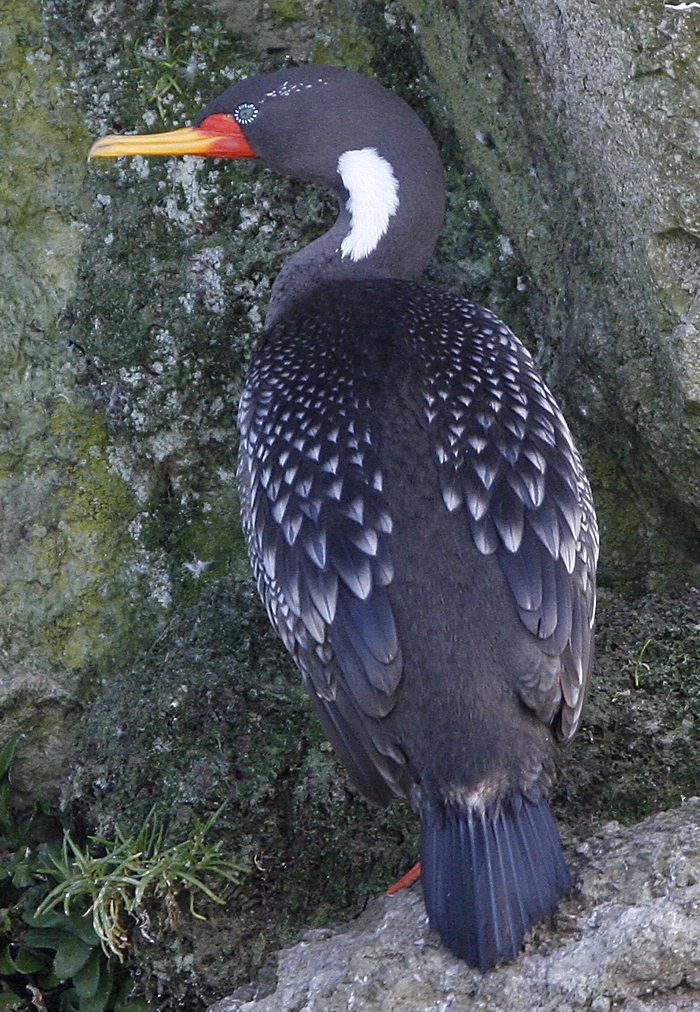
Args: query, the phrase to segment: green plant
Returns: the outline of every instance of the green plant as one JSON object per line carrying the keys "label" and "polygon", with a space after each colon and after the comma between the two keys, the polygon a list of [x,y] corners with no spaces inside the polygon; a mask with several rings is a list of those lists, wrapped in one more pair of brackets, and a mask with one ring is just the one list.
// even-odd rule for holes
{"label": "green plant", "polygon": [[183,92],[178,81],[178,77],[188,65],[185,56],[188,47],[183,43],[171,47],[170,34],[166,30],[163,45],[163,52],[157,55],[150,53],[144,45],[138,44],[137,49],[139,60],[143,63],[149,64],[158,76],[152,89],[152,97],[156,102],[161,119],[165,121],[166,115],[162,99],[173,91],[182,96]]}
{"label": "green plant", "polygon": [[42,916],[61,906],[66,916],[82,908],[83,916],[92,915],[92,927],[106,954],[112,954],[122,960],[128,947],[128,930],[123,922],[125,916],[134,919],[146,930],[150,922],[148,901],[160,901],[170,927],[175,927],[179,918],[178,893],[189,892],[189,910],[196,917],[201,918],[194,906],[195,893],[200,892],[218,904],[226,902],[204,881],[205,877],[226,882],[238,883],[242,869],[220,853],[221,841],[211,845],[205,839],[221,811],[214,813],[203,823],[193,815],[193,828],[187,839],[169,847],[163,845],[164,829],[152,808],[138,834],[130,837],[117,827],[114,842],[99,836],[90,837],[92,848],[83,849],[65,832],[61,848],[47,849],[48,865],[40,870],[58,881],[38,907],[37,915]]}
{"label": "green plant", "polygon": [[[0,748],[0,1010],[58,1009],[65,1012],[148,1012],[145,1001],[128,999],[134,983],[129,973],[106,958],[101,949],[100,940],[82,914],[53,912],[40,918],[35,910],[50,888],[41,871],[45,845],[36,844],[35,815],[17,818],[11,804],[9,773],[21,736],[16,734]],[[48,813],[42,812],[44,822]]]}
{"label": "green plant", "polygon": [[193,905],[196,892],[219,904],[224,902],[211,885],[238,881],[241,870],[220,853],[221,843],[210,844],[206,839],[220,812],[216,812],[203,822],[195,817],[188,837],[177,843],[166,846],[164,826],[152,809],[135,837],[117,829],[114,841],[94,835],[83,848],[65,828],[60,843],[37,843],[34,817],[16,818],[11,806],[9,772],[20,738],[19,734],[0,747],[0,1011],[49,1009],[64,1012],[149,1012],[145,998],[130,998],[135,983],[124,961],[132,928],[136,923],[148,938],[152,917],[174,928],[181,914],[179,895],[189,892],[189,909],[195,917],[202,918]]}
{"label": "green plant", "polygon": [[[22,918],[27,927],[17,942],[11,942],[0,972],[25,976],[25,987],[32,991],[33,1005],[39,1009],[38,999],[49,993],[59,1001],[62,1012],[143,1012],[149,1012],[146,999],[129,999],[134,982],[127,970],[105,956],[90,922],[81,914],[68,915],[59,910],[39,916],[33,908],[36,897],[30,893]],[[43,893],[43,887],[39,885],[37,892]],[[47,954],[46,950],[52,950],[53,955]]]}
{"label": "green plant", "polygon": [[30,885],[33,879],[27,863],[26,842],[32,822],[31,818],[16,820],[12,814],[10,804],[9,770],[22,735],[17,734],[8,740],[0,750],[0,883],[9,880],[14,887],[22,888]]}
{"label": "green plant", "polygon": [[[161,120],[168,123],[168,112],[165,106],[178,95],[182,100],[192,89],[192,80],[198,65],[211,66],[216,62],[217,52],[224,39],[222,24],[215,20],[209,23],[205,31],[193,30],[183,32],[166,17],[151,25],[148,38],[138,38],[126,60],[136,65],[127,68],[125,73],[135,75],[137,89],[148,102],[155,101]],[[295,0],[281,0],[285,10],[294,4]],[[178,42],[173,41],[174,35],[178,38]]]}
{"label": "green plant", "polygon": [[653,641],[653,637],[649,637],[644,644],[636,658],[633,661],[633,683],[635,688],[640,688],[641,675],[642,671],[648,672],[651,666],[643,660],[645,652]]}

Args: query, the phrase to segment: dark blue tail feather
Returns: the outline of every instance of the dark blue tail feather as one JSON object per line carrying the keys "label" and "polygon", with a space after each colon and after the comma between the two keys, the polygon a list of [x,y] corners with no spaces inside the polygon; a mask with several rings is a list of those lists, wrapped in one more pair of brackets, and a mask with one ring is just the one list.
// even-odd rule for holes
{"label": "dark blue tail feather", "polygon": [[562,852],[556,827],[546,800],[533,803],[518,795],[483,812],[473,809],[465,811],[453,805],[444,805],[425,813],[422,819],[422,878],[426,907],[432,928],[438,931],[444,944],[470,965],[485,971],[499,961],[515,959],[521,946],[524,933],[536,923],[551,914],[570,885],[570,877]]}

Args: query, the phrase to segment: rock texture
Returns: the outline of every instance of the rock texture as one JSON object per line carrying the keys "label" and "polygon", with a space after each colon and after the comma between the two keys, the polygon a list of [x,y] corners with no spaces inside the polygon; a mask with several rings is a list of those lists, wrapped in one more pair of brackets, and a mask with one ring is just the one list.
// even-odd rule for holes
{"label": "rock texture", "polygon": [[573,1012],[576,1008],[605,1012],[613,1008],[633,1012],[679,1012],[700,1007],[700,799],[693,798],[676,810],[650,818],[635,828],[622,828],[616,823],[606,823],[583,844],[573,845],[572,868],[578,879],[578,891],[561,906],[552,924],[536,928],[517,962],[480,975],[445,951],[428,928],[419,885],[404,893],[375,900],[359,919],[340,931],[311,931],[297,945],[280,953],[277,989],[265,998],[247,1001],[245,995],[224,999],[211,1006],[208,1012],[399,1012],[502,1010],[525,1012]]}
{"label": "rock texture", "polygon": [[455,119],[456,129],[499,212],[500,220],[524,256],[533,282],[544,296],[536,326],[547,348],[543,365],[588,446],[586,456],[603,522],[603,576],[644,590],[653,587],[674,556],[692,569],[699,559],[700,445],[697,342],[700,283],[700,164],[697,63],[700,47],[700,11],[691,4],[619,3],[614,0],[508,0],[406,0],[421,30],[421,45]]}
{"label": "rock texture", "polygon": [[49,34],[39,3],[13,0],[0,8],[0,141],[4,154],[0,171],[0,687],[0,740],[22,733],[14,785],[23,793],[46,798],[53,795],[71,745],[71,732],[79,707],[75,689],[87,671],[108,671],[128,641],[133,648],[139,641],[135,626],[154,611],[147,586],[148,554],[136,546],[127,529],[138,508],[133,494],[112,468],[106,420],[84,385],[84,364],[60,336],[61,321],[76,290],[87,200],[84,153],[89,136],[72,94],[63,55]]}

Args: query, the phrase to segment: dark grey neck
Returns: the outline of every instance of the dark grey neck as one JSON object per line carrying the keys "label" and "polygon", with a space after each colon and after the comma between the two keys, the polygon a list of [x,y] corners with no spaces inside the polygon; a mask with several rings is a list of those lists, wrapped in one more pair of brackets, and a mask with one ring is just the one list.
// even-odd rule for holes
{"label": "dark grey neck", "polygon": [[[415,257],[403,257],[403,263],[393,263],[384,258],[368,258],[356,262],[341,256],[340,245],[347,230],[336,226],[303,249],[285,263],[273,285],[266,315],[265,326],[267,330],[292,308],[294,303],[307,295],[323,282],[333,281],[396,278],[415,280],[420,277],[432,253],[433,245],[416,261]],[[412,251],[415,255],[418,251],[413,247]]]}
{"label": "dark grey neck", "polygon": [[441,164],[431,140],[431,151],[423,149],[421,170],[403,178],[397,171],[399,207],[391,217],[386,231],[369,253],[355,259],[342,250],[343,241],[353,228],[353,221],[347,206],[349,194],[343,187],[334,186],[340,202],[340,213],[333,227],[318,239],[292,257],[283,267],[273,286],[266,318],[267,330],[286,314],[297,300],[306,296],[322,282],[387,278],[416,280],[420,278],[432,255],[444,216],[444,176]]}
{"label": "dark grey neck", "polygon": [[294,303],[305,296],[322,283],[333,280],[343,280],[355,276],[366,277],[364,270],[356,272],[357,265],[345,263],[341,258],[339,247],[344,235],[335,227],[300,251],[284,264],[273,285],[266,315],[265,326],[267,330],[292,308]]}

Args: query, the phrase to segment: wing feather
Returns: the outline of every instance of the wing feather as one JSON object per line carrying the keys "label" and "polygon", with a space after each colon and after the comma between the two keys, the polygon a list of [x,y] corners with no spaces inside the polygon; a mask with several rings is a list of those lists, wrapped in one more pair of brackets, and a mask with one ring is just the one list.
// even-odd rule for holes
{"label": "wing feather", "polygon": [[[304,355],[294,354],[295,336],[287,327],[283,335],[271,330],[251,366],[239,412],[241,435],[238,475],[242,520],[258,587],[270,617],[301,670],[322,724],[360,790],[380,804],[405,791],[405,760],[388,739],[380,721],[393,709],[402,672],[402,658],[387,589],[394,576],[389,543],[393,522],[384,498],[378,458],[378,425],[369,402],[352,386],[361,364],[340,359],[343,376],[331,377],[321,361],[311,373],[303,368]],[[309,337],[300,330],[296,337],[302,342]]]}
{"label": "wing feather", "polygon": [[[522,686],[523,698],[547,719],[561,703],[561,733],[567,738],[576,730],[591,669],[598,534],[591,494],[581,461],[564,418],[520,341],[490,311],[456,300],[449,331],[453,338],[436,349],[427,341],[418,348],[426,360],[426,413],[445,506],[452,512],[463,507],[478,552],[497,557],[525,628],[536,640],[543,655],[540,693],[525,677]],[[559,658],[559,679],[553,683],[548,658]]]}

